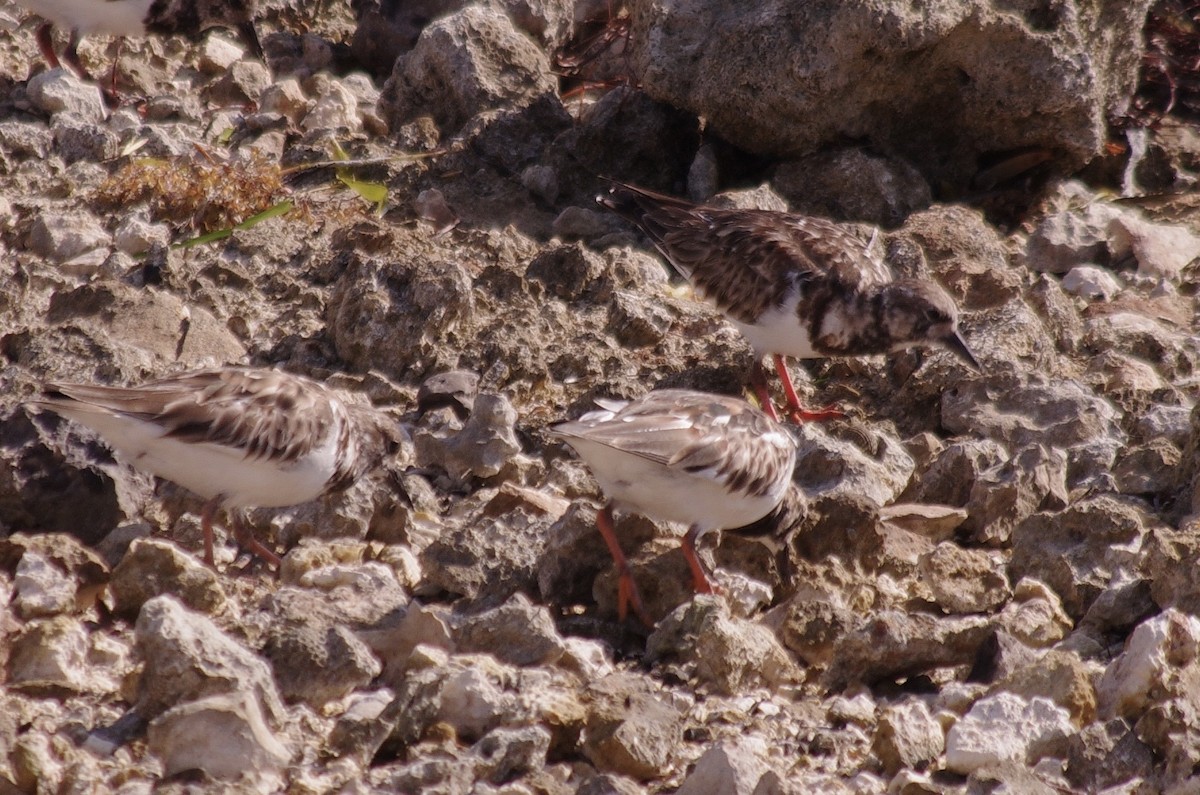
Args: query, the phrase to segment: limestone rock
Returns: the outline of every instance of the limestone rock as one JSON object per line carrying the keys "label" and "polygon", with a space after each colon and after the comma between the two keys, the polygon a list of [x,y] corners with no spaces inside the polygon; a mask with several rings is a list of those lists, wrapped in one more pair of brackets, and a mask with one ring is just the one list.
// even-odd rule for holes
{"label": "limestone rock", "polygon": [[279,725],[286,715],[268,664],[224,633],[207,617],[188,610],[171,596],[158,596],[146,602],[139,613],[135,629],[137,648],[146,665],[140,679],[136,709],[142,716],[150,719],[177,705],[209,696],[245,692],[253,695],[269,724]]}
{"label": "limestone rock", "polygon": [[946,764],[949,769],[962,774],[968,774],[992,764],[1007,762],[1032,765],[1044,755],[1065,749],[1066,738],[1074,732],[1068,713],[1045,698],[1037,697],[1026,699],[1010,693],[1001,692],[978,701],[965,716],[952,726],[946,735]]}
{"label": "limestone rock", "polygon": [[165,775],[170,776],[189,770],[200,770],[217,780],[248,778],[254,791],[271,792],[282,783],[281,774],[291,758],[291,752],[269,728],[254,696],[248,692],[235,692],[209,696],[172,707],[150,722],[148,729],[148,741],[151,752],[162,761]]}

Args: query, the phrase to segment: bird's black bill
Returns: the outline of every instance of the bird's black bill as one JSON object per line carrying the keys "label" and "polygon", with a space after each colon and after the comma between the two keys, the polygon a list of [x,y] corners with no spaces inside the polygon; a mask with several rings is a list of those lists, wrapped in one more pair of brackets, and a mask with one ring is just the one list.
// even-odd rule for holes
{"label": "bird's black bill", "polygon": [[955,333],[943,339],[944,346],[950,351],[976,371],[982,373],[983,368],[967,345],[960,333],[956,331]]}
{"label": "bird's black bill", "polygon": [[237,30],[240,37],[253,55],[257,58],[263,58],[264,54],[262,47],[255,28],[252,22],[246,22],[238,25]]}

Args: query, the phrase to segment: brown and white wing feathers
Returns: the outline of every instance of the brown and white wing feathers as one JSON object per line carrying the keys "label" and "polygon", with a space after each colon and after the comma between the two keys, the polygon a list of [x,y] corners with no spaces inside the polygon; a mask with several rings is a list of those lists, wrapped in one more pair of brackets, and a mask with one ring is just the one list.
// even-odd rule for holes
{"label": "brown and white wing feathers", "polygon": [[126,415],[163,427],[165,436],[191,442],[207,442],[243,451],[248,459],[268,459],[284,462],[297,461],[319,446],[335,423],[334,408],[328,392],[318,384],[277,371],[261,371],[229,368],[197,372],[129,388],[76,384],[49,383],[45,388],[48,398],[40,402],[48,407],[78,411],[87,407]]}
{"label": "brown and white wing feathers", "polygon": [[869,252],[869,244],[829,220],[764,210],[726,209],[701,206],[632,186],[615,183],[608,195],[600,198],[601,204],[641,228],[668,261],[720,308],[740,321],[751,322],[781,301],[791,288],[819,281],[823,292],[851,294],[892,281],[892,275],[884,263]]}
{"label": "brown and white wing feathers", "polygon": [[705,474],[726,484],[731,491],[757,495],[769,492],[778,480],[780,471],[790,471],[790,459],[794,458],[794,445],[790,436],[766,416],[740,400],[684,390],[659,390],[636,402],[624,406],[614,414],[607,413],[556,426],[554,432],[565,437],[577,437],[652,461],[668,468],[693,474]]}

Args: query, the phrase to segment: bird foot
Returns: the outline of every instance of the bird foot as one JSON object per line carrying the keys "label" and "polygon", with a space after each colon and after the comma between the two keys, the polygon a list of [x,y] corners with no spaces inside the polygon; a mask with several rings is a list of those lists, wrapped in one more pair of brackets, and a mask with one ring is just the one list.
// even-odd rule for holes
{"label": "bird foot", "polygon": [[801,424],[808,422],[817,422],[843,418],[847,415],[833,403],[816,410],[807,409],[797,404],[789,407],[788,416],[794,423]]}
{"label": "bird foot", "polygon": [[618,583],[618,617],[621,622],[625,621],[631,606],[635,615],[647,628],[653,629],[654,623],[647,612],[636,585],[629,571],[620,572]]}

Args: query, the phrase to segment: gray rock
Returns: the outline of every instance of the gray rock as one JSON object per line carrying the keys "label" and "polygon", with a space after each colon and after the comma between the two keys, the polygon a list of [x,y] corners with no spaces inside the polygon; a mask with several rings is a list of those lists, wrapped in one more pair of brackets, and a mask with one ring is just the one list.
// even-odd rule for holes
{"label": "gray rock", "polygon": [[988,613],[1006,603],[1011,596],[1007,580],[1000,569],[999,561],[987,553],[979,550],[966,549],[951,542],[944,542],[920,558],[918,570],[922,584],[929,588],[935,602],[948,613]]}
{"label": "gray rock", "polygon": [[201,44],[197,65],[200,71],[208,75],[217,75],[223,73],[244,56],[245,50],[234,43],[218,36],[207,36]]}
{"label": "gray rock", "polygon": [[481,110],[502,106],[519,106],[527,104],[538,95],[554,91],[555,86],[546,56],[527,38],[514,28],[509,16],[490,8],[472,5],[440,19],[425,28],[411,51],[397,60],[380,99],[380,114],[393,130],[424,112],[432,115],[444,132],[453,132]]}
{"label": "gray rock", "polygon": [[1063,276],[1062,287],[1069,293],[1090,300],[1110,301],[1121,291],[1121,285],[1111,273],[1104,269],[1089,265],[1080,265],[1072,268]]}
{"label": "gray rock", "polygon": [[144,662],[144,669],[139,681],[136,709],[143,717],[151,719],[179,704],[214,695],[248,693],[255,699],[270,725],[281,725],[286,714],[267,663],[224,633],[208,617],[189,611],[171,596],[157,596],[143,605],[135,626],[136,646]]}
{"label": "gray rock", "polygon": [[454,370],[432,376],[423,382],[417,394],[417,411],[421,414],[433,410],[448,406],[460,420],[464,420],[471,413],[478,390],[479,374],[470,371]]}
{"label": "gray rock", "polygon": [[1040,655],[1030,653],[1030,658],[1021,663],[1011,666],[1009,671],[1001,672],[993,691],[1010,692],[1028,699],[1044,697],[1067,710],[1076,725],[1088,725],[1096,719],[1097,703],[1094,683],[1099,673],[1099,664],[1084,662],[1077,653],[1061,649],[1052,649]]}
{"label": "gray rock", "polygon": [[495,517],[486,517],[447,530],[422,551],[419,558],[425,577],[424,588],[432,590],[440,589],[486,603],[496,604],[518,591],[533,589],[537,576],[536,568],[548,541],[547,532],[555,517],[533,515],[526,509]]}
{"label": "gray rock", "polygon": [[1200,345],[1195,336],[1137,311],[1117,311],[1089,318],[1085,323],[1084,345],[1090,350],[1119,352],[1155,364],[1156,372],[1167,375],[1192,371],[1200,361]]}
{"label": "gray rock", "polygon": [[519,776],[544,769],[546,762],[546,756],[551,740],[551,733],[541,726],[498,727],[484,736],[470,749],[469,756],[475,760],[475,777],[498,785],[509,781]]}
{"label": "gray rock", "polygon": [[526,279],[539,281],[551,295],[564,300],[575,300],[584,294],[605,271],[604,261],[596,254],[578,243],[555,245],[544,250],[529,264],[525,274]]}
{"label": "gray rock", "polygon": [[1059,183],[1046,201],[1046,213],[1031,233],[1026,243],[1024,261],[1027,267],[1042,272],[1065,274],[1078,267],[1109,260],[1109,224],[1131,211],[1097,197],[1096,193],[1080,182],[1071,180]]}
{"label": "gray rock", "polygon": [[491,478],[506,470],[522,449],[513,429],[517,420],[517,413],[505,395],[481,394],[473,402],[471,414],[459,432],[446,436],[420,428],[416,429],[413,436],[419,466],[436,466],[446,470],[454,478]]}
{"label": "gray rock", "polygon": [[1045,765],[1035,766],[1020,762],[1005,761],[989,763],[972,771],[968,778],[967,791],[968,795],[984,795],[988,793],[1019,793],[1023,795],[1058,795],[1063,789],[1065,783],[1061,783],[1061,762],[1056,759],[1045,759]]}
{"label": "gray rock", "polygon": [[260,112],[281,114],[294,124],[298,124],[300,120],[306,114],[313,103],[305,94],[298,80],[294,78],[283,78],[276,81],[262,93],[259,105]]}
{"label": "gray rock", "polygon": [[933,542],[928,537],[882,519],[880,510],[867,497],[848,494],[835,494],[813,500],[804,525],[794,538],[795,550],[806,559],[816,561],[834,555],[851,559],[870,570],[885,571],[898,576],[912,575],[921,556],[933,548]]}
{"label": "gray rock", "polygon": [[300,128],[306,132],[319,131],[347,131],[352,134],[361,131],[363,124],[359,111],[357,96],[339,80],[330,79],[324,82],[313,105],[300,121]]}
{"label": "gray rock", "polygon": [[1021,449],[1011,458],[980,474],[975,478],[966,508],[968,515],[962,526],[975,542],[996,546],[1006,545],[1015,526],[1039,510],[1058,510],[1066,507],[1069,497],[1066,484],[1068,461],[1066,454],[1060,450],[1036,444]]}
{"label": "gray rock", "polygon": [[1130,724],[1121,718],[1088,725],[1068,739],[1066,777],[1071,785],[1083,791],[1097,792],[1139,779],[1149,779],[1154,772],[1155,760],[1152,750],[1141,741]]}
{"label": "gray rock", "polygon": [[171,240],[170,231],[166,224],[152,223],[136,215],[129,215],[119,223],[113,235],[113,242],[118,249],[130,255],[137,256],[143,255],[154,246],[168,246]]}
{"label": "gray rock", "polygon": [[222,106],[257,103],[259,98],[272,82],[271,72],[262,63],[251,60],[244,60],[236,63],[223,74],[221,78],[207,86],[204,92],[204,97],[208,102]]}
{"label": "gray rock", "polygon": [[201,613],[215,614],[223,610],[227,602],[226,594],[216,573],[169,541],[147,538],[134,540],[128,551],[114,569],[110,586],[116,612],[128,615],[135,615],[146,602],[157,596],[168,594],[177,598],[186,606]]}
{"label": "gray rock", "polygon": [[7,680],[11,686],[42,691],[49,689],[74,693],[86,692],[95,681],[90,675],[87,663],[88,637],[81,620],[70,616],[58,616],[54,618],[34,620],[25,625],[17,636],[11,640],[12,645],[9,654]]}
{"label": "gray rock", "polygon": [[1075,730],[1066,711],[1044,698],[1025,699],[1010,693],[1001,692],[978,701],[967,714],[950,728],[946,736],[946,762],[948,769],[961,774],[969,774],[986,766],[1006,762],[1032,765],[1041,757],[1065,747],[1065,741]]}
{"label": "gray rock", "polygon": [[329,332],[339,356],[363,371],[374,368],[386,373],[422,373],[453,368],[456,364],[441,347],[458,325],[470,319],[474,309],[472,284],[461,264],[441,260],[428,261],[422,258],[386,264],[380,261],[353,259],[335,285],[329,299],[326,316]]}
{"label": "gray rock", "polygon": [[397,687],[396,698],[380,716],[380,720],[394,722],[389,742],[402,749],[412,746],[437,722],[449,725],[460,739],[472,743],[500,726],[519,727],[539,724],[551,730],[553,744],[581,730],[584,715],[573,678],[539,669],[520,669],[500,663],[491,655],[450,655],[432,647],[418,646],[410,657],[408,671]]}
{"label": "gray rock", "polygon": [[149,723],[147,739],[151,753],[162,761],[164,776],[173,776],[184,771],[200,770],[217,780],[237,779],[252,774],[257,784],[252,791],[273,791],[283,783],[281,774],[291,760],[292,752],[268,727],[255,697],[250,692],[233,692],[208,696],[172,707]]}
{"label": "gray rock", "polygon": [[879,515],[886,523],[929,539],[935,543],[950,540],[968,516],[965,510],[942,505],[914,503],[894,503],[881,509]]}
{"label": "gray rock", "polygon": [[976,481],[982,473],[1008,460],[1008,453],[1002,445],[990,439],[969,439],[953,442],[937,453],[931,464],[921,475],[913,496],[918,502],[962,506],[967,504]]}
{"label": "gray rock", "polygon": [[774,628],[784,645],[798,657],[802,663],[812,666],[823,665],[831,659],[836,645],[841,638],[861,624],[862,619],[852,610],[839,603],[835,595],[800,589],[788,602],[769,613],[766,620]]}
{"label": "gray rock", "polygon": [[584,207],[569,206],[557,215],[552,224],[552,230],[555,236],[567,240],[586,240],[591,241],[611,234],[620,234],[625,236],[625,242],[629,240],[627,229],[622,222],[611,214]]}
{"label": "gray rock", "polygon": [[37,217],[30,230],[28,244],[35,253],[58,262],[64,262],[89,251],[110,246],[111,238],[107,231],[89,214],[78,212],[61,213],[47,210]]}
{"label": "gray rock", "polygon": [[899,703],[885,707],[880,711],[877,727],[872,744],[872,751],[882,764],[886,773],[892,775],[904,768],[922,768],[935,760],[941,755],[945,742],[944,731],[924,702],[916,699],[908,699]]}
{"label": "gray rock", "polygon": [[345,626],[322,626],[318,623],[278,622],[271,625],[261,654],[271,663],[280,695],[288,701],[302,701],[317,709],[367,685],[381,673],[382,665],[367,645]]}
{"label": "gray rock", "polygon": [[[945,392],[942,404],[942,420],[951,432],[983,435],[1014,449],[1037,444],[1073,451],[1072,467],[1086,472],[1090,461],[1102,459],[1110,452],[1115,456],[1116,449],[1092,447],[1099,440],[1124,441],[1125,435],[1119,426],[1120,415],[1109,402],[1097,396],[1080,383],[1067,379],[1052,380],[1040,375],[1029,375],[1014,381],[1007,378],[985,378],[959,384]],[[1068,472],[1068,485],[1075,485],[1074,472]]]}
{"label": "gray rock", "polygon": [[1114,579],[1131,578],[1140,558],[1139,550],[1152,524],[1145,512],[1135,502],[1103,495],[1077,502],[1061,512],[1043,512],[1031,516],[1016,527],[1012,537],[1012,555],[1009,565],[1009,579],[1031,577],[1043,581],[1058,593],[1068,614],[1075,618],[1081,617],[1096,598]]}
{"label": "gray rock", "polygon": [[501,606],[467,618],[453,631],[456,647],[463,652],[492,653],[502,661],[519,666],[554,664],[565,652],[564,639],[560,636],[546,607],[532,605],[527,597],[519,593],[514,595]]}
{"label": "gray rock", "polygon": [[106,161],[114,158],[118,155],[119,141],[118,136],[106,126],[99,126],[94,119],[69,111],[65,111],[55,116],[53,127],[55,149],[66,163]]}
{"label": "gray rock", "polygon": [[593,700],[589,710],[582,740],[582,752],[600,771],[628,776],[643,781],[660,777],[669,769],[682,739],[682,715],[676,707],[651,692],[627,674],[617,674],[594,684],[591,694]]}
{"label": "gray rock", "polygon": [[186,366],[199,367],[203,361],[240,361],[245,355],[245,346],[229,328],[204,307],[186,303],[172,292],[147,286],[139,288],[122,282],[89,283],[68,291],[57,292],[51,300],[47,317],[53,324],[67,326],[85,321],[96,325],[97,335],[121,362],[132,370],[157,368],[160,362],[178,362]]}
{"label": "gray rock", "polygon": [[[1013,13],[1010,7],[983,2],[963,2],[940,6],[936,15],[923,8],[890,8],[882,28],[878,9],[867,2],[803,8],[775,2],[749,13],[741,5],[710,1],[678,7],[639,1],[633,8],[632,54],[643,86],[651,95],[704,116],[718,135],[760,155],[806,152],[840,136],[863,137],[883,150],[899,150],[929,176],[963,183],[976,173],[979,154],[1035,146],[1062,152],[1068,170],[1093,158],[1105,141],[1101,118],[1136,82],[1139,46],[1135,32],[1140,31],[1149,3],[1102,10],[1074,3],[1040,15]],[[1024,121],[1035,116],[1043,121],[1035,132]],[[1033,81],[1040,87],[1035,93],[1024,89]]]}
{"label": "gray rock", "polygon": [[636,293],[617,290],[609,309],[608,328],[621,344],[631,348],[645,348],[659,343],[670,330],[674,319],[673,313],[657,300],[644,298]]}
{"label": "gray rock", "polygon": [[552,167],[534,164],[527,167],[521,174],[521,182],[534,196],[552,206],[556,202],[559,193],[558,176],[556,171]]}
{"label": "gray rock", "polygon": [[917,170],[903,160],[880,157],[869,153],[861,148],[846,148],[819,152],[799,160],[787,161],[777,166],[771,181],[772,186],[788,201],[793,211],[827,218],[862,221],[888,228],[896,227],[913,212],[928,207],[932,200],[929,186]]}
{"label": "gray rock", "polygon": [[[549,528],[547,543],[543,554],[536,566],[538,591],[544,599],[556,604],[579,604],[591,600],[595,576],[612,563],[596,524],[597,513],[595,507],[577,501]],[[616,529],[623,548],[632,550],[626,530],[628,522],[618,520]]]}
{"label": "gray rock", "polygon": [[[28,411],[18,410],[0,419],[0,439],[4,440],[4,466],[0,467],[0,520],[6,525],[70,535],[86,543],[96,543],[127,515],[136,511],[150,489],[148,480],[129,477],[114,467],[98,467],[92,457],[78,449],[64,449],[57,436],[65,431],[65,424],[58,420],[39,419],[35,422]],[[28,336],[17,334],[18,339],[36,349],[36,339],[45,339],[48,335]],[[7,571],[14,572],[19,555],[12,558]]]}
{"label": "gray rock", "polygon": [[72,535],[61,533],[17,533],[0,540],[0,569],[12,576],[12,602],[19,617],[25,619],[73,611],[84,611],[92,608],[101,597],[109,578],[108,568],[103,559]]}
{"label": "gray rock", "polygon": [[395,719],[388,720],[382,718],[387,708],[394,700],[394,692],[385,689],[366,692],[355,692],[348,697],[345,711],[338,718],[328,737],[328,749],[340,758],[346,758],[363,767],[367,766],[394,727]]}
{"label": "gray rock", "polygon": [[1036,648],[1044,648],[1061,640],[1073,628],[1074,623],[1064,610],[1057,594],[1050,588],[1038,580],[1027,578],[1019,580],[1013,588],[1013,599],[1003,607],[998,618],[1005,631],[1029,646]]}
{"label": "gray rock", "polygon": [[708,748],[698,760],[677,791],[677,795],[706,795],[710,793],[727,793],[731,795],[753,795],[764,792],[762,787],[774,778],[767,758],[769,750],[766,742],[761,738],[751,736],[720,742]]}
{"label": "gray rock", "polygon": [[49,154],[52,143],[52,134],[46,125],[10,119],[0,122],[0,148],[10,155],[43,159]]}
{"label": "gray rock", "polygon": [[1189,419],[1192,409],[1188,406],[1156,405],[1150,407],[1136,419],[1136,432],[1142,441],[1149,441],[1162,438],[1181,449],[1187,445],[1189,430]]}
{"label": "gray rock", "polygon": [[979,211],[956,204],[938,204],[910,216],[896,238],[913,240],[924,254],[932,273],[946,288],[963,309],[981,309],[1006,303],[1020,295],[1021,278],[1020,269],[1009,262],[1008,248],[1000,236]]}
{"label": "gray rock", "polygon": [[49,114],[72,113],[93,123],[103,122],[107,114],[100,89],[96,84],[82,81],[71,71],[59,68],[41,72],[30,79],[27,85],[27,95],[34,106],[43,112]]}
{"label": "gray rock", "polygon": [[[1099,639],[1125,637],[1136,626],[1160,610],[1153,600],[1151,584],[1145,579],[1117,580],[1098,595],[1078,623],[1078,630]],[[1146,562],[1158,562],[1153,556],[1156,548],[1152,542],[1148,545],[1150,552],[1146,557]]]}
{"label": "gray rock", "polygon": [[1108,228],[1110,250],[1115,260],[1131,254],[1137,262],[1139,275],[1175,282],[1179,281],[1184,268],[1200,256],[1200,236],[1185,226],[1159,223],[1146,220],[1127,212],[1113,219]]}
{"label": "gray rock", "polygon": [[1178,447],[1166,440],[1158,439],[1145,444],[1134,446],[1120,455],[1114,465],[1112,474],[1120,493],[1132,495],[1152,495],[1169,493],[1174,487],[1182,455]]}
{"label": "gray rock", "polygon": [[1123,717],[1137,720],[1150,705],[1168,697],[1179,682],[1179,669],[1195,665],[1200,652],[1200,619],[1172,608],[1138,626],[1129,637],[1121,654],[1107,666],[1097,685],[1097,694],[1100,713],[1104,718]]}
{"label": "gray rock", "polygon": [[685,665],[697,679],[721,693],[732,695],[750,686],[761,686],[774,689],[799,679],[799,671],[771,630],[762,624],[733,617],[724,599],[718,596],[698,595],[691,602],[682,606],[660,622],[647,641],[647,655],[650,660],[673,660]]}
{"label": "gray rock", "polygon": [[913,460],[894,436],[878,429],[857,427],[844,433],[844,438],[836,437],[815,423],[803,423],[796,431],[798,445],[795,479],[811,497],[826,495],[859,495],[880,506],[893,502],[907,485],[915,466]]}
{"label": "gray rock", "polygon": [[1040,274],[1034,278],[1033,283],[1026,291],[1025,299],[1051,335],[1058,350],[1067,354],[1074,354],[1078,352],[1082,343],[1084,325],[1078,309],[1078,301],[1066,292],[1058,280],[1046,274]]}
{"label": "gray rock", "polygon": [[66,613],[75,607],[76,583],[70,573],[57,566],[47,557],[32,549],[23,553],[17,564],[12,583],[14,608],[22,619],[40,618]]}
{"label": "gray rock", "polygon": [[974,660],[980,646],[991,634],[990,622],[980,616],[939,618],[925,614],[909,614],[894,610],[882,611],[858,629],[844,636],[838,644],[825,675],[827,685],[838,690],[855,681],[868,684],[892,677],[909,676],[941,666],[966,664]]}

